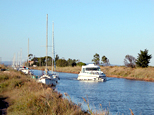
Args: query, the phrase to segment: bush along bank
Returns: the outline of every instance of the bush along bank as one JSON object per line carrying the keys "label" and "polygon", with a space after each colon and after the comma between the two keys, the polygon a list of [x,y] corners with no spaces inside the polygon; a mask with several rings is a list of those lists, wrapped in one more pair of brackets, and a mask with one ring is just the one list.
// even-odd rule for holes
{"label": "bush along bank", "polygon": [[[20,72],[17,72],[12,70],[8,72],[0,72],[0,96],[7,99],[4,100],[8,103],[7,110],[7,115],[14,115],[18,114],[27,115],[68,115],[88,115],[92,114],[94,115],[99,113],[93,113],[90,109],[86,111],[82,110],[81,106],[75,104],[70,100],[63,98],[62,99],[63,95],[44,84],[38,83],[33,79],[25,75]],[[109,112],[103,111],[98,114],[100,115],[109,115]]]}

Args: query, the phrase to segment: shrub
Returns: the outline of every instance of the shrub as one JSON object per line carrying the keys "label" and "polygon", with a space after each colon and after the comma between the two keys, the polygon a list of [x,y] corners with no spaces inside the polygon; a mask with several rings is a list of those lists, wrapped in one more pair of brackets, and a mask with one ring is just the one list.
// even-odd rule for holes
{"label": "shrub", "polygon": [[130,67],[134,68],[136,65],[136,61],[135,57],[134,57],[130,55],[126,55],[124,61],[124,63],[126,67]]}
{"label": "shrub", "polygon": [[78,62],[77,65],[80,66],[86,65],[86,64],[82,62]]}
{"label": "shrub", "polygon": [[138,67],[144,67],[142,68],[147,67],[148,67],[149,62],[150,64],[150,60],[152,57],[153,56],[148,54],[148,50],[146,48],[143,52],[141,49],[139,54],[138,52],[138,57],[136,63]]}

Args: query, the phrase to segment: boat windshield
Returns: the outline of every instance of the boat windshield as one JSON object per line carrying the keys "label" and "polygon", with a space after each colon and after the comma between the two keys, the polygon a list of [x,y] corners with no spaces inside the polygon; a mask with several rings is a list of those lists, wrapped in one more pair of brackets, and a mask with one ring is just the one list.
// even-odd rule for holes
{"label": "boat windshield", "polygon": [[100,71],[100,68],[86,68],[86,71]]}

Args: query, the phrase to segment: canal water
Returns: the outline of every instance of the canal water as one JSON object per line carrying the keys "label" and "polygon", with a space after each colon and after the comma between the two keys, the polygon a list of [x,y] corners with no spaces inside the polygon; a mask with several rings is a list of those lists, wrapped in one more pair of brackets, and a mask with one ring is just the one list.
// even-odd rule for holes
{"label": "canal water", "polygon": [[[110,114],[115,115],[122,115],[122,114],[126,115],[130,115],[130,110],[128,109],[131,109],[135,115],[154,115],[154,82],[150,82],[140,81],[130,80],[119,78],[113,78],[107,77],[107,81],[105,82],[91,82],[79,81],[77,80],[78,74],[64,73],[59,73],[60,80],[56,87],[56,90],[64,95],[65,92],[69,95],[68,99],[72,98],[71,99],[72,101],[77,104],[81,104],[83,109],[86,110],[88,109],[87,105],[84,101],[83,98],[84,98],[89,101],[90,108],[94,111],[108,110]],[[41,71],[36,70],[35,69],[34,74],[39,75],[43,74],[42,73]]]}

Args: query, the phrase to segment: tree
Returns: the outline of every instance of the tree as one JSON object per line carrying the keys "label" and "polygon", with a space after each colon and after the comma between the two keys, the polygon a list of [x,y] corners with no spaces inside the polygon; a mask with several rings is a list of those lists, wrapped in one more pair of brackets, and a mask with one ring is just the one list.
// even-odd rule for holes
{"label": "tree", "polygon": [[94,64],[98,65],[100,60],[100,58],[99,54],[96,53],[94,56],[95,57],[91,60],[95,63]]}
{"label": "tree", "polygon": [[48,56],[47,57],[47,65],[50,66],[52,65],[52,57]]}
{"label": "tree", "polygon": [[77,65],[80,66],[86,65],[86,64],[82,62],[78,62]]}
{"label": "tree", "polygon": [[34,54],[30,54],[28,55],[29,59],[32,59],[33,55]]}
{"label": "tree", "polygon": [[134,68],[136,65],[136,61],[135,57],[134,57],[130,55],[126,55],[124,61],[124,63],[126,67],[130,67]]}
{"label": "tree", "polygon": [[141,49],[139,54],[138,52],[138,57],[136,61],[136,65],[139,67],[144,67],[142,68],[147,67],[148,67],[149,62],[150,64],[150,60],[152,57],[153,56],[148,54],[148,50],[146,48],[143,52]]}
{"label": "tree", "polygon": [[56,65],[60,67],[63,67],[68,66],[68,62],[64,59],[58,59]]}
{"label": "tree", "polygon": [[59,58],[58,54],[56,54],[55,61],[56,62]]}
{"label": "tree", "polygon": [[106,56],[102,56],[102,57],[101,61],[106,64],[109,65],[109,60]]}
{"label": "tree", "polygon": [[72,66],[72,67],[76,66],[76,64],[77,60],[75,59],[70,59],[70,58],[66,61],[68,62],[68,66]]}
{"label": "tree", "polygon": [[38,65],[38,58],[34,56],[34,58],[30,60],[33,61],[35,62],[31,65]]}

